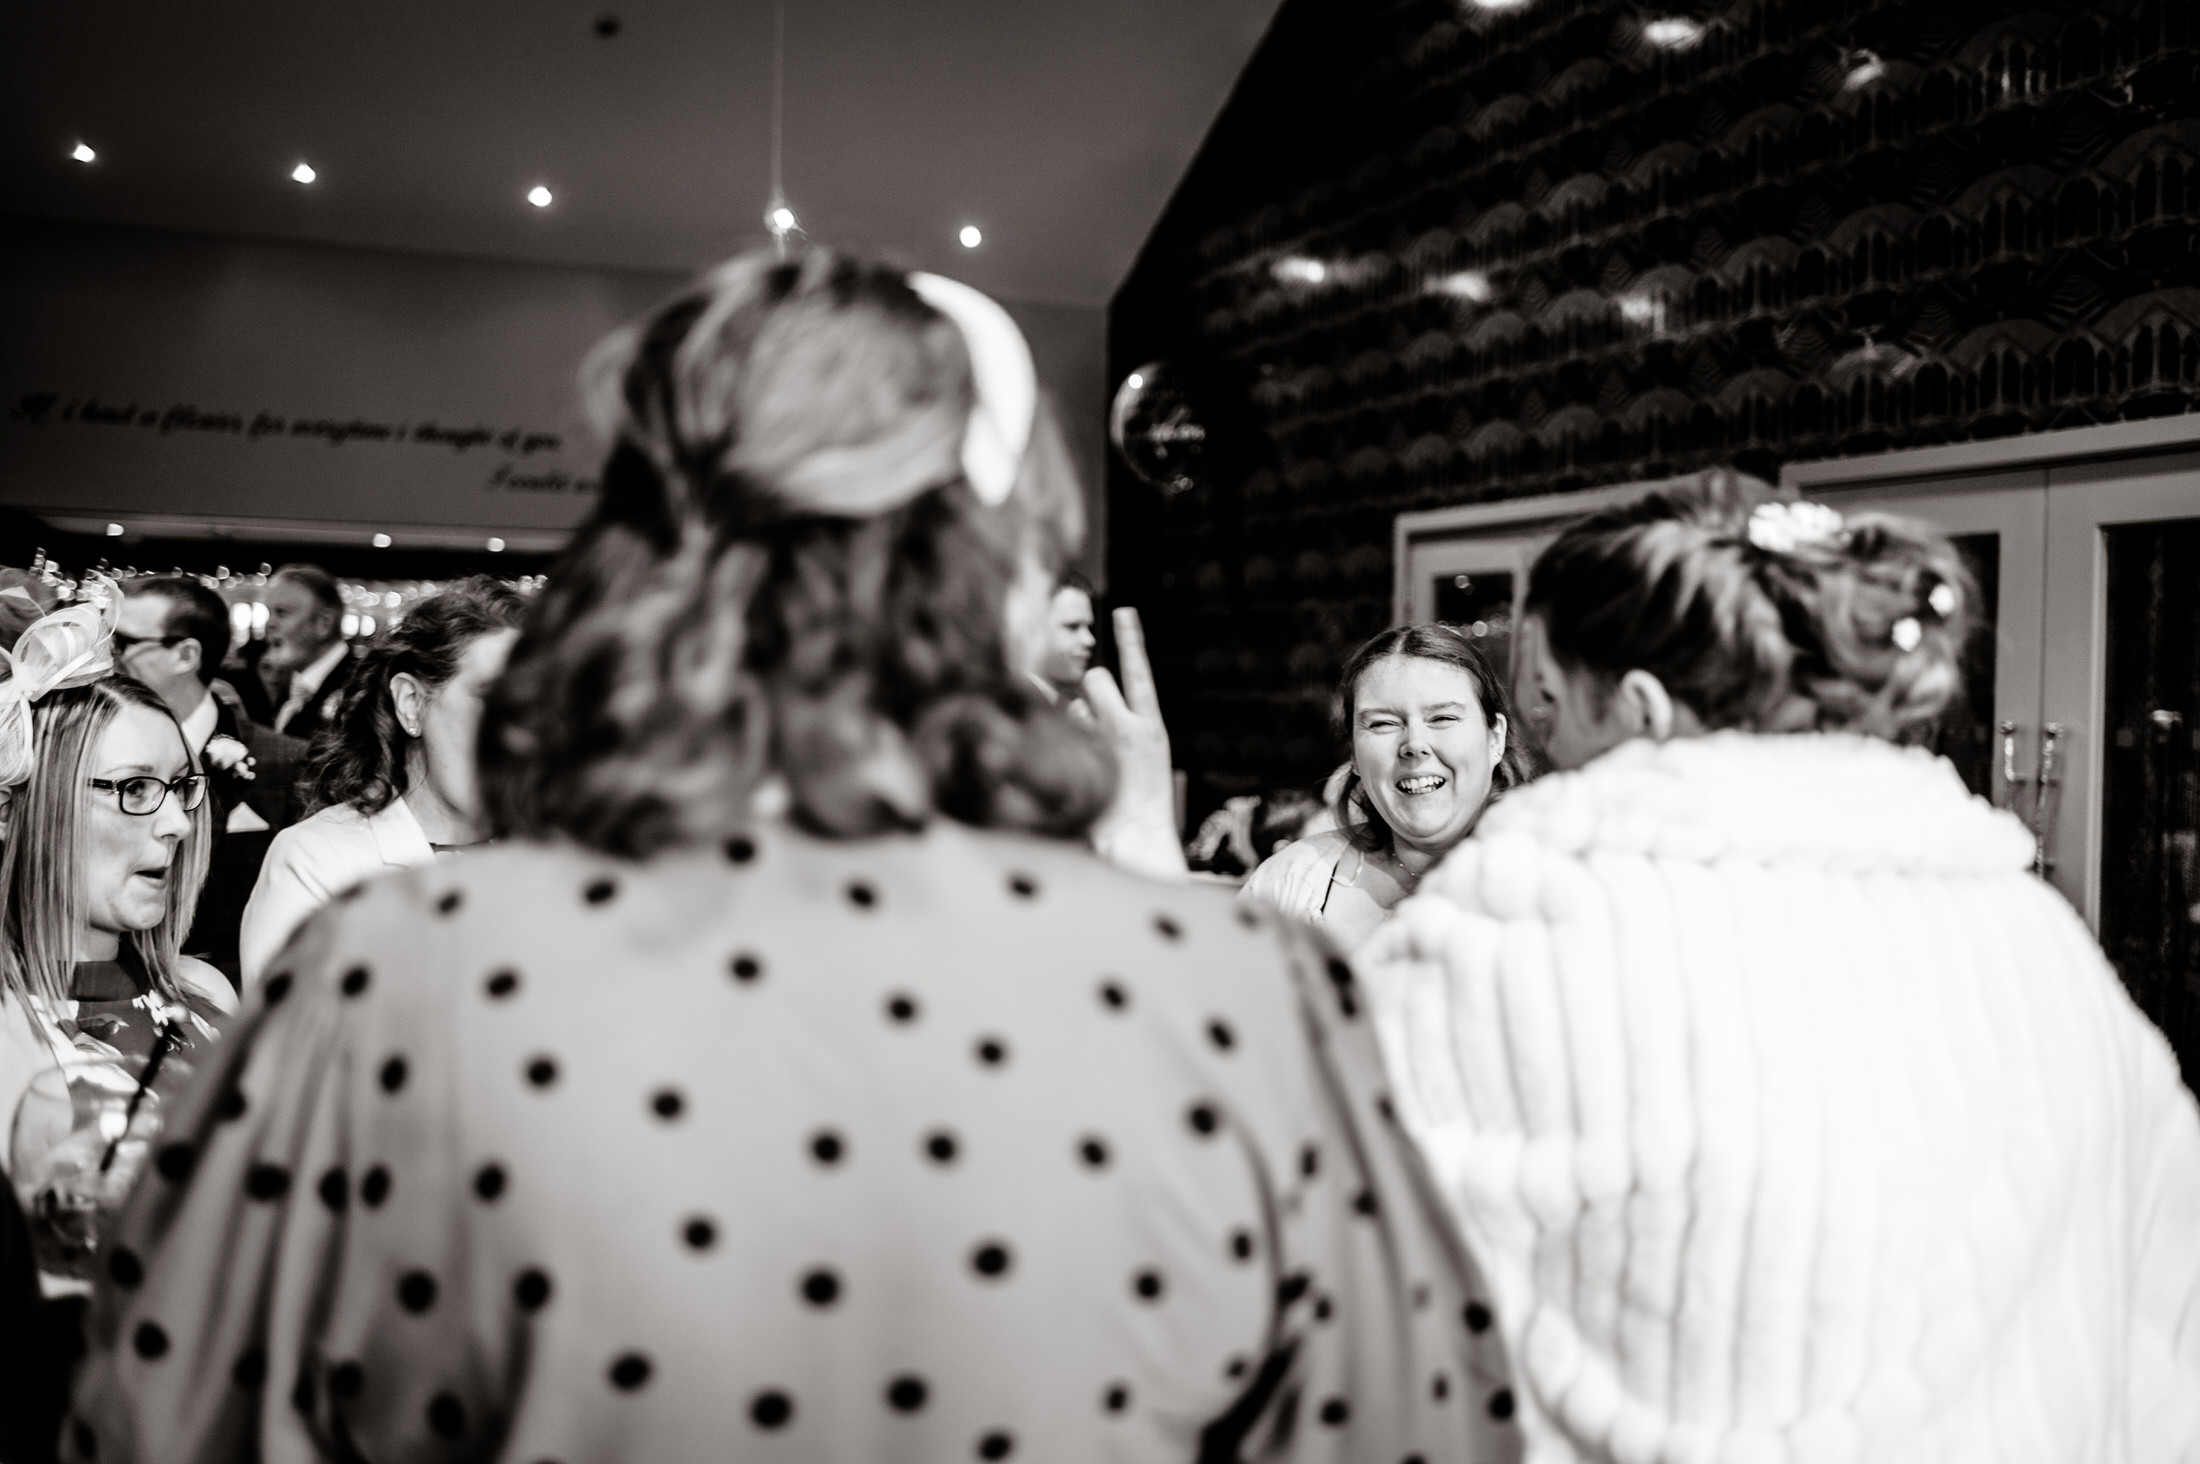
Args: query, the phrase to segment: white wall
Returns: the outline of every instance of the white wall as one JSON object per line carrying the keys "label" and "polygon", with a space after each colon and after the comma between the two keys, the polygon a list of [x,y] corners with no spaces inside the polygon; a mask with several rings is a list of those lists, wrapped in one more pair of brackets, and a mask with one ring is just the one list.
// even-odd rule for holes
{"label": "white wall", "polygon": [[[0,218],[0,504],[172,533],[216,525],[259,533],[310,526],[380,529],[420,542],[469,543],[495,533],[518,547],[548,547],[588,511],[600,453],[578,417],[575,369],[589,345],[678,286],[681,277],[455,259]],[[1098,523],[1105,322],[1101,309],[1006,302],[1028,332],[1044,386],[1059,400]]]}

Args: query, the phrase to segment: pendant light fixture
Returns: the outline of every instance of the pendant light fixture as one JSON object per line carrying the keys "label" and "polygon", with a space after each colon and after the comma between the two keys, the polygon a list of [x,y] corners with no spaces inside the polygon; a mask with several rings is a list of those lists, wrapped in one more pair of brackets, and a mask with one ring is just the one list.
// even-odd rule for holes
{"label": "pendant light fixture", "polygon": [[780,258],[787,258],[790,236],[801,233],[799,222],[786,199],[783,187],[783,116],[785,25],[785,0],[774,0],[774,26],[770,152],[771,186],[764,219]]}

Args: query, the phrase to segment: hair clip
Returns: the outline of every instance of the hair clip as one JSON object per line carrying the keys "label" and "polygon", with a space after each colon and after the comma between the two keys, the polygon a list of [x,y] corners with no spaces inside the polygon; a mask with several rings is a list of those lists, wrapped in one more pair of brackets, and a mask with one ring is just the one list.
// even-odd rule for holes
{"label": "hair clip", "polygon": [[1830,547],[1838,545],[1845,530],[1845,522],[1837,511],[1823,504],[1802,500],[1761,502],[1751,513],[1747,527],[1747,537],[1756,548],[1771,553],[1792,553],[1803,547]]}
{"label": "hair clip", "polygon": [[1923,632],[1920,621],[1915,616],[1905,616],[1895,622],[1890,629],[1890,637],[1894,645],[1901,651],[1907,653],[1915,650],[1921,644]]}
{"label": "hair clip", "polygon": [[1954,613],[1959,606],[1959,596],[1954,586],[1944,581],[1935,585],[1927,597],[1927,605],[1939,617],[1945,619]]}

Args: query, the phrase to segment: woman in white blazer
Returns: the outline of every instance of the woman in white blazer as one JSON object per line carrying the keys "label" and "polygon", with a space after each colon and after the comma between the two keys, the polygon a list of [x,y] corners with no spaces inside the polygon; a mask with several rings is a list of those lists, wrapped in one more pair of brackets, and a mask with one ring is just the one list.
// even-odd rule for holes
{"label": "woman in white blazer", "polygon": [[1715,474],[1589,518],[1559,537],[1531,572],[1527,647],[1558,773],[1503,800],[1360,954],[1405,1124],[1424,1149],[1493,1289],[1531,1460],[2200,1460],[2200,1119],[2166,1042],[2134,1007],[2075,912],[2030,870],[2034,844],[2017,820],[1967,793],[1952,766],[1915,744],[1956,692],[1974,590],[1947,540],[1907,522],[1771,500],[1764,485]]}
{"label": "woman in white blazer", "polygon": [[244,983],[254,985],[302,922],[331,898],[384,871],[429,863],[439,853],[476,843],[484,836],[475,773],[475,744],[484,692],[504,669],[524,602],[510,584],[476,575],[418,603],[359,661],[334,723],[315,736],[303,777],[310,805],[319,810],[275,836],[242,919],[240,951]]}

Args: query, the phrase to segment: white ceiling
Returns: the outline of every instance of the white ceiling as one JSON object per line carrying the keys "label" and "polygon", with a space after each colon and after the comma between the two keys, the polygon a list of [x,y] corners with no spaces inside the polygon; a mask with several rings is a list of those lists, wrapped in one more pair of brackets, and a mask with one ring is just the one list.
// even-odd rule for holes
{"label": "white ceiling", "polygon": [[[222,233],[574,264],[686,271],[758,238],[769,182],[772,0],[40,0],[11,7],[0,73],[0,211]],[[884,248],[1012,298],[1100,305],[1114,292],[1278,5],[1262,0],[786,0],[785,176],[788,199],[813,237]],[[537,182],[554,190],[554,206],[538,211],[523,196]],[[965,222],[986,233],[974,252],[954,242]],[[300,159],[320,173],[309,188],[287,176]],[[100,154],[88,167],[67,157],[80,138]],[[621,21],[616,37],[599,39],[594,23],[608,13]]]}

